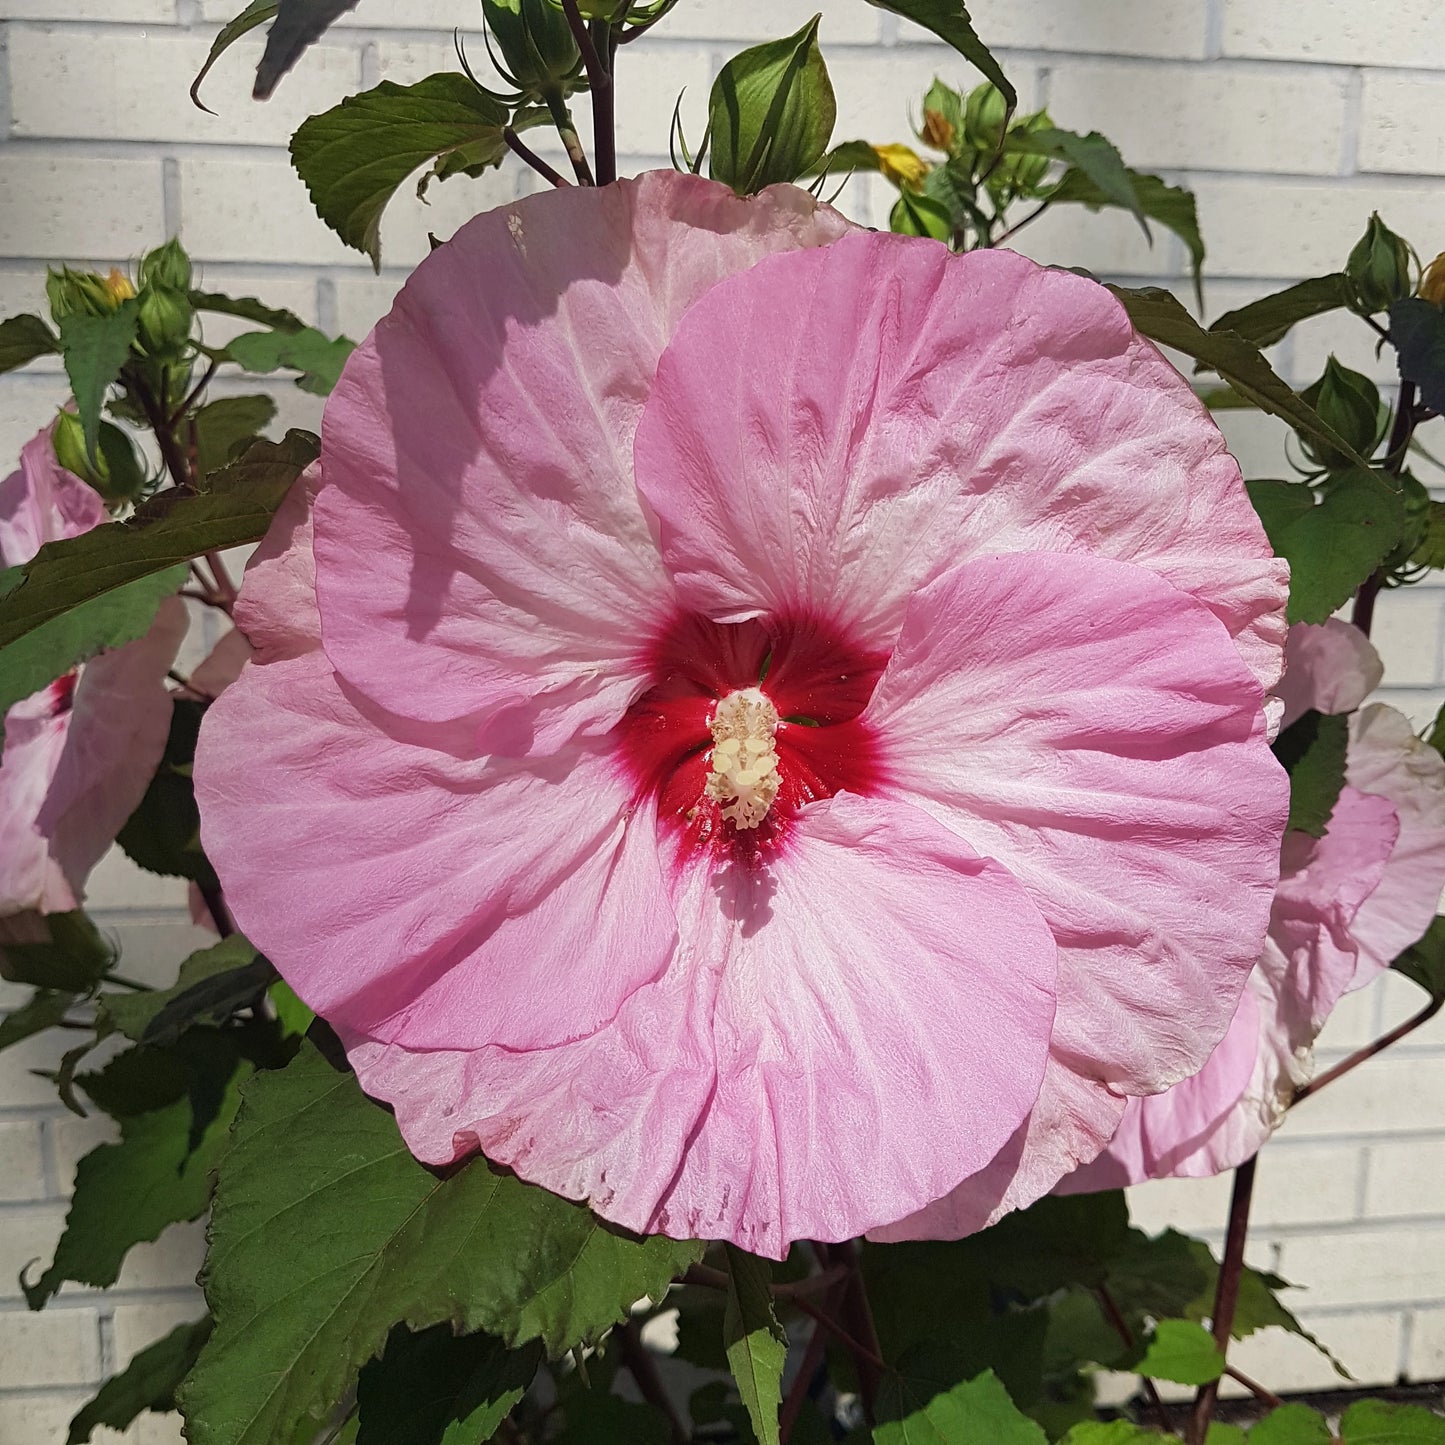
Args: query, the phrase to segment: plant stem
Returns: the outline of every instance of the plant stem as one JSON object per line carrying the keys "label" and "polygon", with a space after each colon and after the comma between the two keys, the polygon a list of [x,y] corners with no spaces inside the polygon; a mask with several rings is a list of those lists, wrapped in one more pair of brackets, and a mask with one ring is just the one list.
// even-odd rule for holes
{"label": "plant stem", "polygon": [[799,1370],[782,1404],[780,1415],[780,1438],[783,1445],[788,1444],[812,1382],[823,1362],[827,1339],[827,1331],[816,1324],[806,1347]]}
{"label": "plant stem", "polygon": [[845,1284],[841,1313],[853,1337],[860,1342],[863,1353],[853,1355],[865,1419],[871,1428],[875,1423],[875,1406],[882,1373],[880,1366],[882,1353],[866,1291],[866,1284],[861,1268],[861,1252],[856,1241],[848,1241],[834,1247],[849,1268],[849,1277]]}
{"label": "plant stem", "polygon": [[[610,24],[600,21],[590,28],[581,14],[576,0],[561,0],[562,7],[584,63],[592,100],[594,127],[594,151],[596,163],[596,184],[606,184],[616,179],[614,101],[612,86]],[[604,58],[597,44],[598,36],[609,54]]]}
{"label": "plant stem", "polygon": [[220,888],[204,883],[198,883],[197,887],[221,939],[229,938],[235,931],[234,924]]}
{"label": "plant stem", "polygon": [[1000,245],[1009,239],[1026,226],[1038,218],[1052,206],[1052,200],[1045,200],[1031,211],[989,243],[991,247]]}
{"label": "plant stem", "polygon": [[547,97],[547,105],[555,126],[567,152],[579,184],[587,186],[595,185],[595,181],[569,109],[559,94]]}
{"label": "plant stem", "polygon": [[218,364],[217,360],[211,360],[205,372],[169,418],[167,424],[171,429],[180,421],[208,384],[217,369]]}
{"label": "plant stem", "polygon": [[1224,1373],[1249,1390],[1258,1399],[1272,1409],[1277,1409],[1285,1403],[1282,1398],[1232,1366],[1227,1366]]}
{"label": "plant stem", "polygon": [[[1242,1271],[1257,1160],[1254,1155],[1235,1170],[1226,1238],[1213,1307],[1212,1330],[1214,1341],[1221,1354],[1226,1354],[1230,1340]],[[1190,1445],[1204,1445],[1217,1398],[1219,1383],[1217,1379],[1200,1387],[1197,1393],[1187,1436]]]}
{"label": "plant stem", "polygon": [[805,1314],[838,1340],[856,1359],[865,1361],[881,1372],[885,1367],[884,1362],[876,1352],[856,1340],[833,1319],[822,1310],[800,1296],[793,1296],[789,1302],[797,1309]]}
{"label": "plant stem", "polygon": [[1391,1046],[1433,1018],[1445,1004],[1445,996],[1431,1001],[1425,1008],[1380,1038],[1356,1051],[1318,1077],[1303,1084],[1297,1089],[1290,1103],[1291,1107],[1348,1073],[1358,1066]]}
{"label": "plant stem", "polygon": [[[1135,1350],[1137,1343],[1125,1317],[1107,1287],[1101,1284],[1096,1288],[1095,1292],[1109,1322],[1129,1350]],[[1141,1374],[1140,1379],[1151,1408],[1165,1433],[1172,1433],[1173,1427],[1169,1412],[1159,1393],[1153,1379]]]}
{"label": "plant stem", "polygon": [[205,559],[215,580],[217,593],[224,608],[229,611],[238,594],[237,589],[230,576],[223,559],[219,553],[213,550],[205,553]]}
{"label": "plant stem", "polygon": [[144,384],[137,384],[132,388],[146,416],[147,421],[156,438],[157,444],[168,472],[177,488],[195,492],[195,481],[191,468],[180,447],[172,427],[157,401]]}
{"label": "plant stem", "polygon": [[111,971],[102,976],[105,981],[136,992],[147,992],[154,991],[152,986],[129,978]]}
{"label": "plant stem", "polygon": [[529,166],[546,179],[555,187],[561,188],[572,184],[547,162],[540,157],[527,146],[512,127],[508,126],[502,131],[505,144]]}
{"label": "plant stem", "polygon": [[645,1401],[663,1414],[668,1421],[673,1445],[687,1445],[690,1435],[685,1423],[667,1392],[652,1356],[641,1340],[640,1330],[635,1320],[630,1319],[617,1331],[622,1360],[632,1376]]}
{"label": "plant stem", "polygon": [[[1414,383],[1405,379],[1401,384],[1382,470],[1397,478],[1403,469],[1417,419],[1415,410],[1416,390]],[[1378,569],[1359,588],[1354,601],[1351,622],[1368,637],[1372,626],[1375,601],[1384,584],[1384,573]]]}

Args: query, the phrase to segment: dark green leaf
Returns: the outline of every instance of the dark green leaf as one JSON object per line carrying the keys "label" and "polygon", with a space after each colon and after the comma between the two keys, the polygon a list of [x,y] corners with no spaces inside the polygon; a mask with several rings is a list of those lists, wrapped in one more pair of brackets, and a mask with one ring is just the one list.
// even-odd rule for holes
{"label": "dark green leaf", "polygon": [[868,0],[876,7],[904,17],[930,31],[958,51],[1003,93],[1010,115],[1017,107],[1017,92],[1007,79],[998,63],[976,33],[967,10],[961,0]]}
{"label": "dark green leaf", "polygon": [[279,0],[277,18],[268,35],[266,48],[258,68],[253,95],[258,101],[268,98],[281,78],[296,62],[304,51],[339,17],[356,6],[357,0]]}
{"label": "dark green leaf", "polygon": [[159,875],[185,877],[207,888],[219,888],[219,882],[201,847],[199,812],[195,801],[192,774],[198,732],[207,705],[195,700],[178,697],[173,700],[171,724],[164,755],[140,803],[120,831],[116,841],[137,865]]}
{"label": "dark green leaf", "polygon": [[903,191],[890,212],[890,230],[897,234],[926,237],[945,242],[950,240],[954,232],[953,217],[947,206],[928,196]]}
{"label": "dark green leaf", "polygon": [[[1262,410],[1282,418],[1298,431],[1308,434],[1348,454],[1349,446],[1278,376],[1256,347],[1233,333],[1203,329],[1172,293],[1158,288],[1133,289],[1111,286],[1137,330],[1157,343],[1178,350],[1218,373],[1241,395]],[[1365,458],[1352,456],[1357,465],[1366,466]]]}
{"label": "dark green leaf", "polygon": [[142,578],[153,577],[206,552],[259,541],[291,485],[319,451],[315,437],[293,429],[282,443],[257,442],[242,458],[211,478],[208,490],[191,496],[168,490],[151,499],[132,522],[106,524],[74,538],[47,544],[21,571],[20,582],[0,594],[0,646],[9,649],[10,644],[70,610]]}
{"label": "dark green leaf", "polygon": [[27,1003],[7,1013],[0,1020],[0,1052],[54,1026],[62,1020],[75,1000],[76,995],[68,991],[55,991],[41,988],[37,990]]}
{"label": "dark green leaf", "polygon": [[987,1441],[991,1445],[1045,1445],[1046,1437],[1040,1426],[1020,1413],[993,1372],[987,1372],[930,1398],[917,1393],[898,1374],[887,1374],[877,1402],[878,1423],[872,1435],[876,1445],[964,1445]]}
{"label": "dark green leaf", "polygon": [[1074,1283],[1093,1287],[1105,1282],[1111,1262],[1129,1240],[1128,1210],[1122,1190],[1067,1196],[1046,1196],[1025,1210],[1010,1213],[986,1231],[972,1238],[993,1282],[1038,1297]]}
{"label": "dark green leaf", "polygon": [[647,1406],[628,1402],[597,1388],[574,1396],[566,1405],[566,1421],[563,1430],[551,1439],[550,1445],[667,1445],[671,1438],[668,1423],[659,1412]]}
{"label": "dark green leaf", "polygon": [[243,936],[236,934],[210,947],[192,954],[181,964],[177,982],[165,990],[105,993],[100,1007],[118,1031],[134,1041],[162,1045],[174,1042],[181,1032],[195,1022],[222,1023],[236,1008],[255,1001],[275,978],[275,971]]}
{"label": "dark green leaf", "polygon": [[190,88],[190,96],[194,104],[203,109],[209,110],[199,98],[199,89],[209,72],[225,51],[238,39],[276,16],[278,8],[277,0],[251,0],[244,10],[222,28],[216,37],[204,65],[196,76]]}
{"label": "dark green leaf", "polygon": [[1396,301],[1389,310],[1389,339],[1396,349],[1401,379],[1415,383],[1423,403],[1438,413],[1445,413],[1445,308],[1417,296]]}
{"label": "dark green leaf", "polygon": [[311,327],[294,332],[276,330],[243,334],[233,339],[226,348],[231,358],[251,372],[268,373],[283,368],[301,372],[296,384],[302,389],[320,395],[328,395],[333,388],[356,343],[344,337],[330,338]]}
{"label": "dark green leaf", "polygon": [[489,1439],[529,1385],[543,1354],[539,1345],[532,1344],[511,1352],[498,1339],[483,1332],[457,1337],[446,1324],[415,1333],[399,1325],[392,1330],[383,1355],[362,1368],[356,1393],[360,1419],[356,1445],[472,1445]]}
{"label": "dark green leaf", "polygon": [[305,323],[293,313],[287,310],[268,306],[253,297],[233,298],[224,294],[192,290],[188,296],[193,309],[229,316],[285,331],[299,331],[305,329]]}
{"label": "dark green leaf", "polygon": [[1101,203],[1128,210],[1136,217],[1146,235],[1150,235],[1134,180],[1134,174],[1125,164],[1117,148],[1098,131],[1084,135],[1054,127],[1027,129],[1021,126],[1007,133],[1004,144],[1005,154],[1011,152],[1043,156],[1064,161],[1083,177],[1102,199]]}
{"label": "dark green leaf", "polygon": [[1286,1404],[1274,1411],[1254,1426],[1249,1435],[1250,1445],[1333,1445],[1336,1438],[1322,1415],[1302,1404]]}
{"label": "dark green leaf", "polygon": [[1445,569],[1445,503],[1430,499],[1427,504],[1420,538],[1409,559],[1412,565],[1434,569]]}
{"label": "dark green leaf", "polygon": [[1278,343],[1299,322],[1349,305],[1352,298],[1349,280],[1342,272],[1306,280],[1222,315],[1211,325],[1210,330],[1234,333],[1260,349]]}
{"label": "dark green leaf", "polygon": [[380,220],[385,207],[401,184],[422,164],[466,146],[470,164],[480,164],[481,147],[490,147],[491,164],[499,164],[506,153],[503,131],[508,118],[506,109],[462,74],[444,72],[405,87],[386,82],[304,122],[294,135],[290,147],[293,164],[305,183],[320,217],[350,246],[369,255],[377,268],[380,264]]}
{"label": "dark green leaf", "polygon": [[1209,1426],[1205,1438],[1205,1445],[1246,1445],[1247,1437],[1243,1427],[1217,1421],[1212,1421]]}
{"label": "dark green leaf", "polygon": [[1344,1445],[1445,1445],[1445,1419],[1420,1406],[1394,1403],[1378,1400],[1362,1400],[1349,1406],[1340,1420],[1340,1438]]}
{"label": "dark green leaf", "polygon": [[867,141],[855,140],[840,143],[828,150],[812,168],[816,174],[842,175],[854,171],[875,172],[881,169],[880,157],[874,147]]}
{"label": "dark green leaf", "polygon": [[190,1324],[179,1325],[162,1339],[137,1353],[125,1370],[107,1380],[97,1393],[71,1420],[66,1445],[85,1445],[97,1427],[123,1430],[146,1410],[163,1413],[174,1409],[176,1388],[194,1364],[213,1326],[208,1317]]}
{"label": "dark green leaf", "polygon": [[45,941],[0,944],[0,976],[8,981],[71,993],[85,993],[93,989],[115,962],[115,952],[83,911],[42,915],[42,923],[49,936]]}
{"label": "dark green leaf", "polygon": [[1344,716],[1327,716],[1310,709],[1282,731],[1273,745],[1275,756],[1290,774],[1290,810],[1287,826],[1317,837],[1323,836],[1343,786],[1348,738],[1348,719]]}
{"label": "dark green leaf", "polygon": [[770,184],[793,181],[807,173],[826,152],[836,118],[835,96],[817,39],[820,16],[816,16],[791,36],[746,49],[723,65],[711,89],[709,104],[710,174],[742,195],[753,194]]}
{"label": "dark green leaf", "polygon": [[1136,1367],[1138,1373],[1148,1378],[1162,1379],[1186,1385],[1199,1385],[1219,1378],[1225,1368],[1225,1358],[1216,1346],[1211,1335],[1196,1321],[1177,1319],[1166,1319],[1158,1322],[1144,1355]]}
{"label": "dark green leaf", "polygon": [[65,1280],[106,1288],[115,1282],[127,1251],[136,1244],[156,1240],[169,1225],[201,1217],[210,1202],[213,1169],[226,1150],[230,1125],[239,1103],[239,1081],[250,1071],[222,1042],[203,1060],[193,1055],[191,1064],[207,1071],[207,1078],[189,1081],[213,1089],[217,1104],[196,1138],[195,1097],[190,1093],[158,1109],[121,1117],[121,1141],[99,1146],[79,1162],[67,1221],[51,1265],[33,1285],[22,1282],[30,1308],[40,1309]]}
{"label": "dark green leaf", "polygon": [[1393,961],[1392,967],[1409,978],[1437,1000],[1445,999],[1445,917],[1437,916],[1431,923],[1424,936]]}
{"label": "dark green leaf", "polygon": [[467,1332],[487,1329],[514,1348],[538,1338],[553,1356],[579,1343],[594,1341],[644,1295],[660,1296],[672,1277],[700,1257],[701,1246],[655,1237],[640,1241],[608,1227],[583,1207],[494,1171],[480,1158],[440,1179],[411,1157],[390,1114],[365,1098],[352,1075],[334,1072],[313,1046],[305,1046],[290,1067],[256,1076],[219,1173],[205,1283],[218,1329],[181,1394],[191,1445],[268,1445],[342,1396],[361,1365],[379,1350],[396,1321],[419,1330],[446,1321]]}
{"label": "dark green leaf", "polygon": [[724,1321],[724,1339],[728,1361],[759,1445],[778,1445],[782,1373],[788,1346],[787,1338],[774,1313],[770,1296],[771,1264],[729,1244],[726,1248],[729,1272],[729,1284]]}
{"label": "dark green leaf", "polygon": [[87,455],[93,464],[96,459],[102,408],[108,389],[118,379],[137,334],[139,311],[138,301],[131,297],[107,315],[93,315],[77,312],[62,317],[58,324],[65,366],[83,428]]}
{"label": "dark green leaf", "polygon": [[276,416],[276,403],[264,394],[221,398],[209,403],[198,410],[192,420],[194,432],[198,473],[204,478],[228,465]]}
{"label": "dark green leaf", "polygon": [[0,322],[0,374],[16,369],[43,355],[58,354],[61,350],[60,340],[40,317],[28,314],[20,314]]}
{"label": "dark green leaf", "polygon": [[1074,1426],[1063,1438],[1061,1445],[1156,1445],[1165,1438],[1157,1432],[1143,1429],[1124,1419],[1108,1422],[1089,1421]]}

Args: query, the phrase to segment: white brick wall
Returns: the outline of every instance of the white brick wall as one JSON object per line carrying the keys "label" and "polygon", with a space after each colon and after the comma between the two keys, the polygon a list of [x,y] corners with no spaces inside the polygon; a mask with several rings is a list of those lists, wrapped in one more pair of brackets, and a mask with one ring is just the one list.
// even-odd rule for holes
{"label": "white brick wall", "polygon": [[[184,90],[218,23],[241,8],[241,0],[0,0],[0,313],[40,307],[45,262],[123,263],[178,229],[214,287],[267,297],[324,326],[362,335],[435,233],[446,235],[471,213],[532,184],[519,171],[435,188],[429,208],[402,192],[384,228],[384,272],[379,279],[318,222],[283,155],[297,119],[383,77],[408,82],[453,63],[451,27],[475,25],[475,0],[364,0],[260,107],[247,100],[252,43],[226,58],[206,83],[214,117],[190,108]],[[969,8],[1030,106],[1048,102],[1060,124],[1109,133],[1136,164],[1159,168],[1197,189],[1209,258],[1211,316],[1301,276],[1336,269],[1374,208],[1429,256],[1445,246],[1445,33],[1431,0],[977,0]],[[1445,1028],[1437,1027],[1301,1107],[1262,1162],[1252,1258],[1305,1286],[1296,1309],[1363,1381],[1445,1376]],[[28,1315],[15,1283],[19,1268],[53,1248],[75,1159],[104,1136],[104,1125],[73,1119],[29,1070],[53,1063],[55,1049],[40,1041],[0,1055],[0,1443],[50,1445],[101,1377],[199,1308],[192,1281],[204,1247],[199,1227],[185,1227],[133,1252],[116,1290],[65,1290],[42,1316]],[[784,34],[819,8],[839,101],[838,138],[903,139],[931,75],[970,84],[967,66],[914,29],[854,0],[682,0],[678,11],[622,59],[619,140],[634,167],[666,155],[667,124],[680,89],[689,136],[699,136],[710,76],[739,43]],[[1186,273],[1183,246],[1164,233],[1149,247],[1128,217],[1059,212],[1021,236],[1028,253],[1123,279],[1176,282]],[[126,947],[128,971],[162,979],[198,936],[179,919],[180,891],[112,858],[97,873],[91,898]],[[1389,668],[1385,695],[1423,724],[1441,699],[1445,587],[1427,586],[1381,598],[1378,639]],[[1309,323],[1275,350],[1276,364],[1299,385],[1314,378],[1330,350],[1387,385],[1394,375],[1361,328],[1332,316]],[[1221,1235],[1228,1181],[1145,1186],[1133,1201],[1140,1222]],[[65,394],[56,367],[0,379],[0,459],[12,456]],[[1342,1006],[1320,1046],[1325,1065],[1395,1022],[1416,1002],[1409,985],[1395,980]],[[1240,1367],[1282,1389],[1332,1383],[1330,1368],[1298,1342],[1267,1333],[1240,1347]],[[1224,424],[1250,475],[1284,475],[1283,430],[1267,418],[1231,413]],[[842,203],[863,220],[885,220],[889,194],[871,178],[849,185]],[[283,382],[267,382],[289,423],[317,424],[318,404]],[[173,1421],[147,1417],[125,1438],[146,1445],[178,1440]]]}

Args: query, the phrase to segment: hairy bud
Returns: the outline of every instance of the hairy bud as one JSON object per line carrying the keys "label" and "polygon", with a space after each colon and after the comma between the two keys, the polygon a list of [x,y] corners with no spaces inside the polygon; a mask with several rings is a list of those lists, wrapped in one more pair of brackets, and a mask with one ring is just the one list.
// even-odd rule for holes
{"label": "hairy bud", "polygon": [[1377,213],[1373,213],[1364,234],[1351,251],[1344,268],[1355,292],[1354,310],[1365,316],[1387,311],[1391,304],[1409,294],[1409,249],[1405,241],[1384,225]]}

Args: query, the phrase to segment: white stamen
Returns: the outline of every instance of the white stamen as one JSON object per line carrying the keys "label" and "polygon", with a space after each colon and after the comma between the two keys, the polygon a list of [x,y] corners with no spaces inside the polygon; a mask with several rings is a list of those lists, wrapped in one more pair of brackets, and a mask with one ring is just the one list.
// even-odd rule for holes
{"label": "white stamen", "polygon": [[735,692],[720,701],[710,726],[714,741],[706,793],[723,804],[721,815],[740,829],[754,829],[762,822],[778,793],[781,781],[774,738],[779,719],[775,707],[759,689],[751,688]]}

